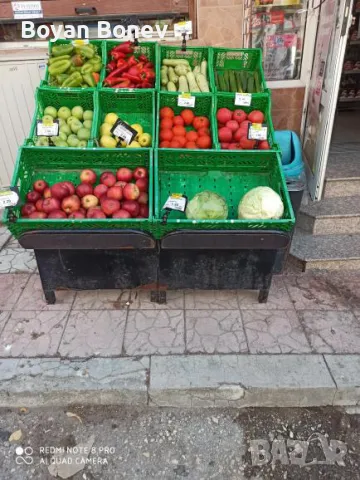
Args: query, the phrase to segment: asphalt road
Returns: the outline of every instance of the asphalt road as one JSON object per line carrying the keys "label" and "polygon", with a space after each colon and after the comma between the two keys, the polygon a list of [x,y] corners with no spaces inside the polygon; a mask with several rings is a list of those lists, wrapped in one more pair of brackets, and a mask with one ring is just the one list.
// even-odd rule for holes
{"label": "asphalt road", "polygon": [[[0,409],[0,480],[52,480],[56,478],[71,478],[75,480],[118,480],[122,479],[139,480],[155,479],[176,480],[240,480],[245,479],[280,480],[317,479],[338,480],[360,480],[360,415],[349,415],[336,409],[231,409],[193,410],[119,407],[74,407],[67,409]],[[21,429],[20,439],[9,442],[11,434]]]}

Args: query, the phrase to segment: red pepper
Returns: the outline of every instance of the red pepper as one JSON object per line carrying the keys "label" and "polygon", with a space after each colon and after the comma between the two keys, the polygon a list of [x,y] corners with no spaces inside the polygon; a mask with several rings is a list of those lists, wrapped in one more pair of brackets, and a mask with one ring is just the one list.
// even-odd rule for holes
{"label": "red pepper", "polygon": [[132,55],[127,59],[129,67],[133,66],[138,64],[138,60],[136,59],[134,55]]}
{"label": "red pepper", "polygon": [[118,45],[111,50],[111,54],[117,52],[121,52],[126,54],[133,53],[134,49],[134,48],[131,42],[129,41],[128,41]]}
{"label": "red pepper", "polygon": [[104,85],[107,86],[111,87],[119,83],[124,81],[124,77],[118,76],[120,77],[113,77],[109,79],[105,79],[104,81]]}
{"label": "red pepper", "polygon": [[128,69],[127,63],[126,65],[126,61],[121,67],[117,68],[108,75],[105,79],[105,81],[112,78],[122,76],[120,75]]}
{"label": "red pepper", "polygon": [[130,81],[125,79],[124,81],[123,79],[123,81],[112,86],[114,88],[129,88],[130,82]]}
{"label": "red pepper", "polygon": [[119,59],[117,62],[116,66],[118,67],[116,68],[120,68],[124,65],[128,66],[127,65],[127,61],[124,59]]}
{"label": "red pepper", "polygon": [[135,84],[139,84],[142,81],[139,75],[131,75],[131,74],[127,72],[123,74],[124,79],[125,78],[128,79]]}
{"label": "red pepper", "polygon": [[149,62],[148,58],[143,54],[142,54],[138,56],[138,60],[142,62],[147,63]]}
{"label": "red pepper", "polygon": [[111,54],[111,58],[116,61],[121,59],[125,59],[126,58],[126,54],[123,52],[112,52]]}
{"label": "red pepper", "polygon": [[140,85],[139,87],[144,89],[151,88],[154,86],[150,83],[146,81],[143,81]]}
{"label": "red pepper", "polygon": [[128,71],[128,72],[130,75],[134,75],[137,76],[141,73],[142,69],[143,68],[138,66],[141,64],[137,64],[139,65],[131,66]]}
{"label": "red pepper", "polygon": [[116,68],[116,62],[113,60],[111,61],[107,64],[107,70],[110,72],[114,71]]}
{"label": "red pepper", "polygon": [[146,79],[147,81],[151,80],[155,78],[155,72],[152,70],[147,70],[144,69],[141,73],[141,78],[145,80]]}
{"label": "red pepper", "polygon": [[100,79],[100,77],[99,73],[95,72],[94,73],[93,71],[92,76],[96,84],[99,83]]}
{"label": "red pepper", "polygon": [[144,67],[146,69],[154,69],[154,64],[151,62],[149,62],[145,64]]}

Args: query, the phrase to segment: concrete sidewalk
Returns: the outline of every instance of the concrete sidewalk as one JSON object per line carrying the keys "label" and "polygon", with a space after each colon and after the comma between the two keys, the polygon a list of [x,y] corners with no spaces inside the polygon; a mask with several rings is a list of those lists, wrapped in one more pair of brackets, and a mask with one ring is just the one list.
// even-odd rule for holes
{"label": "concrete sidewalk", "polygon": [[19,404],[27,399],[34,404],[60,404],[76,402],[107,403],[132,402],[179,406],[266,405],[271,406],[354,404],[360,401],[360,301],[360,277],[359,272],[294,274],[275,277],[267,304],[258,304],[256,292],[242,291],[168,291],[168,304],[160,305],[151,303],[149,291],[58,291],[56,305],[45,304],[33,252],[24,250],[0,228],[0,392],[1,406]]}

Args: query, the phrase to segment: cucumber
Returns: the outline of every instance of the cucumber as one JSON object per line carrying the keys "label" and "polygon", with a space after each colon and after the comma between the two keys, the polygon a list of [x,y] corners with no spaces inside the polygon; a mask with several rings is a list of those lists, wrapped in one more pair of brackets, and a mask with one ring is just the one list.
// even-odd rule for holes
{"label": "cucumber", "polygon": [[261,92],[261,88],[259,79],[259,75],[258,72],[254,72],[255,91],[255,92],[259,93]]}
{"label": "cucumber", "polygon": [[215,72],[215,81],[216,87],[219,91],[220,87],[219,76],[218,72]]}
{"label": "cucumber", "polygon": [[243,70],[239,72],[240,74],[240,79],[242,87],[243,92],[247,92],[247,76],[246,71],[243,71]]}
{"label": "cucumber", "polygon": [[232,93],[236,93],[237,91],[237,86],[236,82],[235,73],[232,69],[229,73],[229,78],[230,90]]}
{"label": "cucumber", "polygon": [[229,72],[230,71],[226,70],[224,72],[225,89],[225,91],[229,92],[230,90],[230,85]]}
{"label": "cucumber", "polygon": [[239,71],[236,71],[235,74],[237,88],[237,92],[242,93],[243,93],[243,90],[241,80],[241,76]]}
{"label": "cucumber", "polygon": [[226,91],[226,84],[224,76],[224,72],[223,74],[219,75],[219,79],[220,91],[222,91],[222,92]]}
{"label": "cucumber", "polygon": [[248,93],[253,93],[254,91],[254,82],[255,84],[253,76],[250,73],[248,76],[248,82],[247,87]]}

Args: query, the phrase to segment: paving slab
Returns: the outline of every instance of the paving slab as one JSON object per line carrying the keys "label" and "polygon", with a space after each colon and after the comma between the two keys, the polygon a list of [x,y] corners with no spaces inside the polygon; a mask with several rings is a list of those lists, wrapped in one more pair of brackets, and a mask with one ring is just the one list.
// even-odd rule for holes
{"label": "paving slab", "polygon": [[149,357],[140,358],[96,358],[85,361],[71,361],[54,358],[20,359],[0,359],[0,407],[64,406],[73,404],[92,405],[127,404],[147,404],[147,378],[149,366]]}
{"label": "paving slab", "polygon": [[36,266],[35,253],[31,250],[27,250],[20,248],[8,248],[6,247],[0,251],[0,274],[17,273],[30,273],[34,272]]}
{"label": "paving slab", "polygon": [[193,355],[186,356],[174,356],[152,357],[150,374],[149,397],[151,404],[159,406],[195,407],[214,407],[221,406],[244,407],[249,406],[268,407],[277,406],[288,407],[297,406],[301,407],[312,406],[332,405],[336,387],[329,372],[323,357],[319,355],[213,355],[209,356]]}
{"label": "paving slab", "polygon": [[344,406],[353,405],[355,406],[360,405],[360,355],[325,355],[324,357],[333,378],[337,386],[336,394],[334,400],[334,405]]}
{"label": "paving slab", "polygon": [[[0,250],[7,244],[11,236],[11,235],[7,228],[3,226],[2,227],[0,223]],[[0,214],[0,218],[1,220],[1,216]],[[0,212],[1,214],[1,210]]]}
{"label": "paving slab", "polygon": [[7,275],[0,275],[0,310],[12,310],[15,306],[19,298],[29,279],[29,275],[25,274],[9,274]]}

